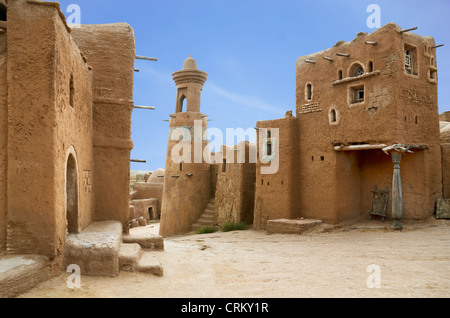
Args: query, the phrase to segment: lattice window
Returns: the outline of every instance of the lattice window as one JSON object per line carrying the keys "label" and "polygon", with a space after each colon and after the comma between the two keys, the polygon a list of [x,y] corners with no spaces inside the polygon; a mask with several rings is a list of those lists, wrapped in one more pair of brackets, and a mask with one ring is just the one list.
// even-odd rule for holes
{"label": "lattice window", "polygon": [[405,72],[408,74],[418,75],[418,65],[417,48],[409,45],[405,44],[404,51],[404,56]]}
{"label": "lattice window", "polygon": [[312,104],[307,104],[303,105],[301,109],[301,113],[308,113],[321,111],[321,109],[319,107],[319,103],[310,103]]}
{"label": "lattice window", "polygon": [[405,50],[405,67],[406,71],[408,74],[412,74],[412,60],[411,51],[409,50]]}
{"label": "lattice window", "polygon": [[353,104],[354,103],[360,103],[364,102],[364,87],[353,88],[354,94]]}
{"label": "lattice window", "polygon": [[364,74],[364,70],[361,66],[357,68],[355,72],[355,76],[359,76]]}

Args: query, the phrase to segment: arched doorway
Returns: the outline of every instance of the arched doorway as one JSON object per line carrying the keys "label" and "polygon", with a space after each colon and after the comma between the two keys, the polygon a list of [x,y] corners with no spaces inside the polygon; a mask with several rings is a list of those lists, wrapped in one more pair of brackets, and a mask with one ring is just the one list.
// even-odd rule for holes
{"label": "arched doorway", "polygon": [[78,179],[77,164],[74,156],[71,152],[68,157],[67,161],[66,172],[66,208],[67,228],[69,233],[78,233]]}

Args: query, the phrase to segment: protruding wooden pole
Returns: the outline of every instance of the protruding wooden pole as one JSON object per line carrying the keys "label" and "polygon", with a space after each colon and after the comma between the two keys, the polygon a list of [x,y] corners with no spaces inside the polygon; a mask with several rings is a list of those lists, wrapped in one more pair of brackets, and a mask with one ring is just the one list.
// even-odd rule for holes
{"label": "protruding wooden pole", "polygon": [[141,163],[146,163],[146,160],[132,159],[130,159],[130,162]]}
{"label": "protruding wooden pole", "polygon": [[156,108],[152,106],[141,106],[135,105],[132,107],[142,109],[155,110]]}
{"label": "protruding wooden pole", "polygon": [[412,27],[414,28],[404,29],[406,30],[401,30],[400,33],[403,33],[415,30],[419,29],[416,27]]}
{"label": "protruding wooden pole", "polygon": [[153,61],[158,61],[158,59],[156,58],[151,57],[139,56],[135,56],[136,59],[144,60]]}

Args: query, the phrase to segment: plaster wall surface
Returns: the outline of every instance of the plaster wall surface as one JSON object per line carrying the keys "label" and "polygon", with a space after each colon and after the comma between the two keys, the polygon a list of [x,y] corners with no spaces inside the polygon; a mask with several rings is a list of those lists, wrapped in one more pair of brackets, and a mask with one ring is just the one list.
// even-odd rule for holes
{"label": "plaster wall surface", "polygon": [[7,183],[7,125],[8,127],[7,118],[7,49],[7,37],[6,33],[0,33],[0,251],[6,248],[6,240],[7,218],[6,214],[7,210],[7,199],[6,195]]}
{"label": "plaster wall surface", "polygon": [[[401,28],[391,23],[370,34],[360,33],[352,42],[339,42],[330,49],[299,58],[297,62],[297,109],[299,144],[298,158],[300,165],[300,208],[302,216],[316,218],[335,223],[370,211],[371,191],[375,185],[386,188],[392,181],[393,162],[381,151],[363,150],[345,154],[334,150],[337,145],[385,144],[390,145],[398,143],[424,145],[428,148],[404,156],[401,167],[404,200],[404,217],[409,218],[425,218],[433,215],[435,203],[441,192],[441,157],[439,153],[439,120],[437,102],[437,90],[436,55],[433,37],[422,37],[412,33],[401,33]],[[412,74],[407,74],[405,67],[405,49],[412,49],[414,64]],[[359,101],[355,99],[357,89],[364,89],[363,98]]]}
{"label": "plaster wall surface", "polygon": [[[191,231],[191,226],[199,217],[203,212],[212,196],[211,181],[211,166],[202,155],[200,162],[196,162],[195,153],[194,149],[201,153],[210,154],[208,140],[202,136],[196,141],[194,133],[195,121],[200,121],[203,129],[207,129],[207,119],[204,114],[197,112],[188,112],[176,112],[170,120],[169,127],[170,127],[166,161],[164,181],[163,200],[161,210],[160,235],[165,236],[170,236],[185,233]],[[177,133],[173,134],[177,127],[181,127],[191,132],[189,136],[184,136],[181,144],[179,139],[174,137]],[[183,162],[178,162],[178,160],[173,160],[172,150],[175,147],[174,153],[183,158]]]}
{"label": "plaster wall surface", "polygon": [[[298,161],[298,134],[297,120],[289,111],[285,118],[266,121],[259,121],[256,126],[260,130],[265,129],[263,134],[258,133],[258,159],[256,163],[255,199],[254,216],[254,227],[258,229],[265,229],[267,220],[284,218],[288,219],[300,217],[299,204],[299,200],[298,175],[300,166]],[[269,158],[261,158],[261,145],[270,141],[266,136],[262,136],[271,130],[270,140],[272,143],[272,156],[278,156],[278,164],[272,161],[265,163]],[[264,174],[262,169],[271,166],[275,168],[272,173]],[[278,134],[275,133],[275,129],[278,129]],[[265,141],[260,139],[265,137]]]}
{"label": "plaster wall surface", "polygon": [[94,174],[95,183],[93,186],[95,194],[94,203],[93,219],[98,221],[107,220],[116,220],[121,222],[126,230],[128,214],[130,169],[129,155],[133,145],[131,138],[131,116],[133,105],[133,89],[135,46],[133,29],[126,23],[103,25],[84,25],[72,30],[72,36],[94,70],[93,89],[93,116]]}
{"label": "plaster wall surface", "polygon": [[[226,151],[231,151],[235,161],[232,163],[227,162],[219,164],[216,171],[215,190],[215,206],[217,218],[217,222],[219,225],[231,222],[243,222],[247,224],[252,224],[254,217],[254,208],[255,180],[256,176],[255,171],[256,165],[255,161],[256,157],[252,160],[249,159],[250,155],[250,146],[256,155],[256,145],[246,142],[242,142],[234,147],[222,147],[223,158],[226,159]],[[243,162],[238,162],[238,150],[245,151],[245,157],[242,155]]]}
{"label": "plaster wall surface", "polygon": [[443,197],[446,199],[450,199],[450,125],[446,125],[441,131],[441,152],[442,156],[443,186]]}
{"label": "plaster wall surface", "polygon": [[[53,3],[43,3],[32,1],[12,1],[8,6],[7,59],[8,106],[7,159],[7,251],[11,253],[35,253],[45,255],[55,262],[54,270],[58,271],[62,262],[67,227],[66,172],[68,154],[71,150],[76,160],[75,175],[81,176],[81,169],[92,169],[91,114],[91,89],[90,70],[70,36],[65,22],[61,17],[59,6]],[[77,206],[75,231],[82,230],[91,220],[91,194],[78,191],[82,183],[78,177],[75,185],[78,195],[74,198]]]}

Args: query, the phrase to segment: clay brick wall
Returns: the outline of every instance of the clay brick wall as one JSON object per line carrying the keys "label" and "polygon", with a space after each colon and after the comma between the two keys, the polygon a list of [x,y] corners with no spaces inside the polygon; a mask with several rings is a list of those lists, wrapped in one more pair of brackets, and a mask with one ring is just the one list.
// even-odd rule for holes
{"label": "clay brick wall", "polygon": [[[249,144],[247,141],[244,145],[246,159],[244,163],[238,163],[237,158],[237,152],[238,146],[234,147],[228,147],[233,153],[235,159],[234,163],[218,164],[215,187],[215,206],[218,224],[222,224],[232,222],[243,222],[249,225],[253,223],[254,213],[254,205],[256,169],[256,163],[251,163],[249,159]],[[222,151],[224,159],[227,154]]]}
{"label": "clay brick wall", "polygon": [[[392,181],[392,163],[390,157],[379,151],[359,151],[352,153],[336,153],[333,145],[374,144],[391,145],[397,143],[426,145],[428,149],[404,156],[401,166],[405,218],[426,218],[433,214],[435,203],[441,192],[441,163],[439,145],[439,122],[437,100],[436,55],[433,37],[424,37],[411,33],[400,33],[401,28],[391,23],[370,34],[360,33],[352,42],[339,42],[330,49],[299,58],[297,62],[297,115],[299,122],[299,154],[300,176],[299,180],[300,196],[300,209],[303,216],[333,223],[370,212],[371,190],[376,185],[380,188],[390,186]],[[405,48],[413,48],[414,70],[411,75],[405,72]],[[364,101],[357,103],[354,99],[354,90],[364,86]],[[356,75],[357,66],[362,66],[362,74]],[[308,93],[308,83],[312,87]]]}
{"label": "clay brick wall", "polygon": [[130,152],[133,146],[131,138],[131,116],[133,104],[133,85],[135,52],[134,31],[128,24],[123,23],[104,25],[83,25],[79,28],[73,29],[72,36],[94,70],[93,88],[94,94],[93,114],[94,156],[93,188],[95,193],[93,220],[117,220],[123,223],[125,231],[127,227],[129,203],[130,165]]}
{"label": "clay brick wall", "polygon": [[0,251],[6,248],[6,227],[7,221],[6,217],[7,205],[7,199],[6,195],[7,185],[7,111],[7,54],[6,50],[7,46],[7,37],[6,33],[0,33]]}
{"label": "clay brick wall", "polygon": [[[168,141],[164,180],[163,199],[162,198],[161,212],[160,235],[165,237],[188,232],[191,230],[191,225],[196,222],[199,217],[204,211],[213,194],[211,184],[211,165],[205,161],[203,156],[201,163],[195,163],[194,152],[195,143],[193,142],[190,154],[190,163],[184,162],[181,165],[173,161],[171,157],[173,147],[177,145],[179,141],[172,138]],[[207,128],[207,119],[202,113],[196,112],[177,112],[170,120],[170,129],[174,129],[177,127],[183,127],[191,130],[193,135],[194,130],[194,120],[202,120],[202,127]],[[209,145],[207,140],[203,140],[200,144],[202,152]],[[194,135],[191,136],[193,141]]]}
{"label": "clay brick wall", "polygon": [[[8,252],[43,254],[55,260],[55,271],[61,266],[67,228],[66,213],[66,162],[68,149],[73,149],[78,163],[77,170],[79,188],[81,183],[81,169],[92,169],[91,122],[91,95],[90,72],[74,42],[70,38],[66,25],[58,6],[53,3],[14,1],[8,7],[7,55],[8,109],[8,119],[10,124],[8,128],[8,147],[7,196],[7,248]],[[78,229],[80,230],[91,221],[91,195],[84,195],[78,191]],[[70,81],[71,73],[75,84],[74,99],[74,107],[69,105],[70,95]]]}
{"label": "clay brick wall", "polygon": [[[67,163],[69,152],[74,156],[77,164],[76,171],[78,202],[78,214],[77,227],[80,232],[89,225],[92,219],[94,191],[92,187],[94,183],[92,175],[94,169],[92,135],[93,128],[92,95],[92,69],[83,57],[80,50],[68,32],[62,19],[56,19],[55,73],[56,122],[59,124],[55,127],[55,142],[56,160],[55,164],[56,188],[55,198],[58,210],[56,216],[57,224],[64,224],[66,219],[66,192],[61,190],[71,186],[66,178]],[[65,236],[66,226],[58,226],[58,236]]]}
{"label": "clay brick wall", "polygon": [[[298,134],[297,119],[289,113],[285,118],[267,121],[261,121],[257,122],[257,128],[268,128],[266,129],[279,128],[279,133],[278,142],[279,148],[278,153],[279,163],[278,170],[273,174],[262,174],[262,167],[271,165],[262,163],[259,150],[256,166],[255,200],[254,213],[254,227],[257,229],[265,229],[267,220],[285,218],[290,219],[300,217],[299,204],[298,171],[299,173],[298,158],[299,153],[298,144]],[[258,132],[258,148],[260,148],[260,135]],[[273,149],[274,154],[277,149]]]}

